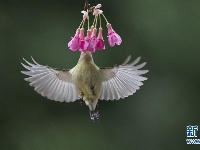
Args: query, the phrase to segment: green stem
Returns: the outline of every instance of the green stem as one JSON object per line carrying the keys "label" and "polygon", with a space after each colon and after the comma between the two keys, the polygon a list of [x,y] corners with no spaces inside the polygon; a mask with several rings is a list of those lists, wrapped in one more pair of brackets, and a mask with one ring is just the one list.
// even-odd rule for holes
{"label": "green stem", "polygon": [[83,20],[82,27],[83,29],[85,22],[85,20]]}
{"label": "green stem", "polygon": [[99,14],[100,25],[100,29],[101,27],[101,16]]}
{"label": "green stem", "polygon": [[95,28],[96,28],[98,20],[98,17],[94,17],[96,18]]}
{"label": "green stem", "polygon": [[90,29],[89,20],[89,16],[88,19],[88,31]]}
{"label": "green stem", "polygon": [[79,26],[79,28],[80,28],[84,21],[83,19]]}
{"label": "green stem", "polygon": [[96,22],[96,16],[93,21],[93,24],[92,25],[94,26]]}
{"label": "green stem", "polygon": [[102,12],[102,15],[107,23],[109,23],[104,14]]}

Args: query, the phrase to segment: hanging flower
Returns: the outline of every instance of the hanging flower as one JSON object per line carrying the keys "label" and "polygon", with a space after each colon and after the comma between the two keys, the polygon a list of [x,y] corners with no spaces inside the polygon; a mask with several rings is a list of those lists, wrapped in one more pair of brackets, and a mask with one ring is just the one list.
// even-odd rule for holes
{"label": "hanging flower", "polygon": [[80,38],[79,37],[80,29],[79,27],[76,31],[76,33],[74,37],[73,36],[71,40],[68,44],[69,49],[72,49],[70,50],[75,51],[79,49],[79,44]]}
{"label": "hanging flower", "polygon": [[108,41],[110,46],[113,47],[115,44],[120,45],[122,41],[121,37],[113,30],[111,24],[108,23],[107,25],[108,31]]}
{"label": "hanging flower", "polygon": [[93,29],[96,28],[92,25],[90,29],[90,30],[93,35]]}
{"label": "hanging flower", "polygon": [[[90,7],[90,5],[88,3],[85,8],[88,10],[86,11],[84,10],[80,12],[83,14],[83,18],[77,30],[75,35],[68,44],[69,49],[73,51],[74,51],[78,50],[82,52],[86,52],[88,51],[92,53],[93,53],[97,50],[103,50],[105,49],[105,45],[102,32],[103,31],[101,21],[102,16],[105,20],[107,24],[108,32],[108,42],[111,47],[115,46],[116,45],[120,45],[122,41],[121,37],[114,31],[110,23],[109,23],[102,10],[99,9],[103,6],[100,4]],[[93,13],[94,17],[93,23],[91,27],[90,26],[90,20],[89,13]],[[85,27],[85,22],[87,22],[87,27],[88,26],[87,30],[87,34],[86,36],[84,35]],[[98,26],[100,27],[99,30],[98,35],[96,38],[97,31],[96,27]]]}
{"label": "hanging flower", "polygon": [[89,12],[83,11],[80,12],[83,13],[83,20],[88,19],[89,18],[88,13]]}
{"label": "hanging flower", "polygon": [[96,49],[101,50],[105,49],[105,46],[102,34],[102,28],[99,28],[98,37],[97,38]]}
{"label": "hanging flower", "polygon": [[91,42],[93,46],[94,52],[96,51],[96,46],[97,40],[96,36],[97,30],[95,27],[92,31],[91,40]]}
{"label": "hanging flower", "polygon": [[85,41],[84,32],[84,28],[82,28],[80,29],[79,38],[79,50],[82,51],[84,50]]}
{"label": "hanging flower", "polygon": [[103,11],[99,9],[99,8],[103,5],[99,4],[98,5],[94,7],[93,14],[93,15],[97,17],[99,15],[103,13]]}
{"label": "hanging flower", "polygon": [[91,53],[95,52],[96,48],[95,50],[96,45],[96,41],[92,39],[92,35],[91,30],[88,30],[87,32],[87,36],[85,38],[85,43],[84,48],[82,52],[90,51]]}

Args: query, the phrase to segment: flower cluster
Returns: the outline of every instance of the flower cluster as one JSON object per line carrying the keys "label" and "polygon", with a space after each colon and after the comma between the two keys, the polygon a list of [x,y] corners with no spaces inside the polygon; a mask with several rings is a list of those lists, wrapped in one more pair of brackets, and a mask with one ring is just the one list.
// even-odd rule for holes
{"label": "flower cluster", "polygon": [[[83,19],[79,27],[76,31],[75,35],[73,36],[71,40],[68,44],[69,49],[73,51],[77,51],[78,50],[82,52],[91,51],[89,52],[93,53],[97,50],[104,50],[105,48],[105,46],[103,36],[103,30],[101,26],[101,17],[103,16],[107,24],[108,34],[108,42],[111,47],[115,46],[115,44],[118,45],[120,45],[122,41],[121,37],[114,31],[110,23],[109,23],[104,15],[102,10],[100,10],[101,4],[96,5],[98,6],[94,6],[89,9],[86,10],[88,11],[84,11],[80,12],[83,13]],[[92,26],[90,26],[89,15],[90,12],[92,12],[94,17],[94,20]],[[88,21],[88,27],[86,37],[85,35],[85,31],[84,26],[86,18]],[[97,25],[99,19],[99,23],[98,36],[97,33]]]}

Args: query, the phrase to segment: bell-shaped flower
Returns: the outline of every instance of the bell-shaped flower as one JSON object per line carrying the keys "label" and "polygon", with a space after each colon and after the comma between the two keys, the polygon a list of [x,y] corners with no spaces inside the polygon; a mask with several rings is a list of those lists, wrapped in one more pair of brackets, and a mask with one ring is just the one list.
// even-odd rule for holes
{"label": "bell-shaped flower", "polygon": [[91,44],[94,50],[93,52],[97,51],[96,50],[96,46],[97,40],[96,36],[97,30],[96,28],[93,28],[91,38]]}
{"label": "bell-shaped flower", "polygon": [[84,28],[82,28],[80,29],[79,38],[79,50],[82,51],[84,50],[85,41],[84,32]]}
{"label": "bell-shaped flower", "polygon": [[89,17],[88,12],[84,11],[81,11],[82,14],[83,12],[83,19],[84,21],[87,17],[88,20]]}
{"label": "bell-shaped flower", "polygon": [[107,25],[108,31],[108,42],[111,47],[113,47],[115,44],[120,45],[122,41],[121,37],[113,30],[111,24],[108,23]]}
{"label": "bell-shaped flower", "polygon": [[98,9],[102,7],[102,6],[103,5],[99,4],[95,6],[95,9]]}
{"label": "bell-shaped flower", "polygon": [[99,30],[97,38],[96,49],[100,50],[104,50],[105,48],[105,46],[102,34],[102,28],[99,28]]}
{"label": "bell-shaped flower", "polygon": [[93,14],[93,15],[97,17],[98,15],[103,13],[103,11],[99,9],[99,8],[103,5],[99,4],[98,5],[94,7]]}
{"label": "bell-shaped flower", "polygon": [[91,53],[95,52],[96,48],[95,50],[96,45],[96,41],[93,37],[92,39],[92,35],[91,30],[88,30],[87,32],[87,36],[85,38],[85,43],[84,48],[82,52],[90,51]]}
{"label": "bell-shaped flower", "polygon": [[76,33],[74,37],[73,36],[71,40],[68,44],[69,49],[72,49],[70,50],[75,51],[79,49],[79,44],[80,40],[79,36],[80,32],[80,28],[79,27],[76,31]]}
{"label": "bell-shaped flower", "polygon": [[92,25],[90,29],[90,30],[93,35],[93,29],[96,28]]}

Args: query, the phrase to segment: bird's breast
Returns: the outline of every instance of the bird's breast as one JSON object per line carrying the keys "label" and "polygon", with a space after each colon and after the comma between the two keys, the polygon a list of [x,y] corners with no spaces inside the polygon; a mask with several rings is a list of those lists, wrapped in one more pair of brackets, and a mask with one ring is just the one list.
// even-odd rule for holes
{"label": "bird's breast", "polygon": [[95,64],[91,63],[79,63],[74,69],[72,75],[73,82],[74,82],[77,89],[79,93],[83,93],[85,98],[85,99],[89,100],[93,100],[98,99],[100,90],[101,82],[100,78],[99,69]]}

